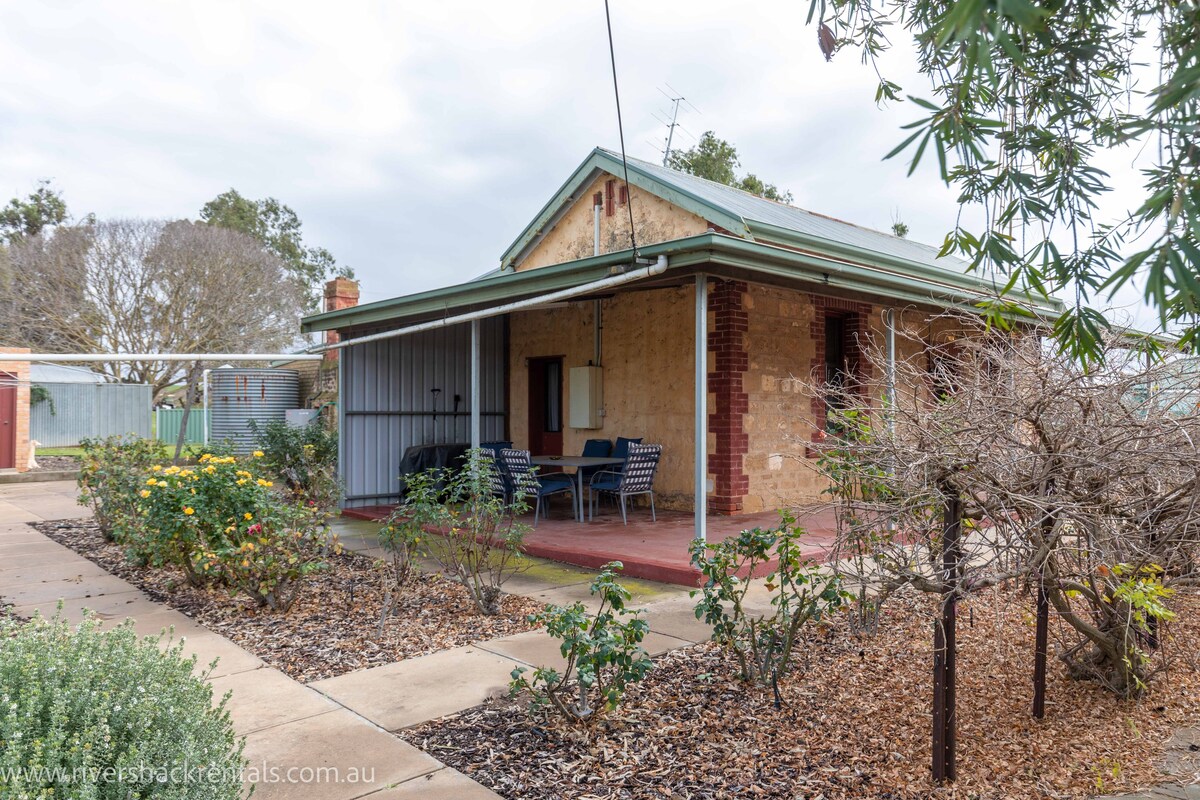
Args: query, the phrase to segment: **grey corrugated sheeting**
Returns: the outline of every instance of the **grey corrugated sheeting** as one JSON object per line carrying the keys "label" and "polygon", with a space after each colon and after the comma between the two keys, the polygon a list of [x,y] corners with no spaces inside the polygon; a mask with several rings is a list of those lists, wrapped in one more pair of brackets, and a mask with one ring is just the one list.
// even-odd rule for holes
{"label": "grey corrugated sheeting", "polygon": [[[630,158],[629,162],[640,170],[701,200],[720,207],[744,220],[753,232],[755,221],[800,233],[926,264],[932,267],[959,273],[964,273],[968,263],[954,256],[938,257],[939,248],[864,227],[757,196],[744,191],[643,160]],[[618,153],[606,151],[615,158],[621,158]]]}
{"label": "grey corrugated sheeting", "polygon": [[[397,477],[401,455],[411,445],[470,442],[470,325],[456,326],[348,347],[341,353],[343,371],[340,394],[344,419],[342,432],[343,475],[348,507],[381,504],[398,499]],[[504,319],[492,318],[480,322],[481,441],[503,439],[506,427]],[[455,409],[455,395],[461,398]]]}
{"label": "grey corrugated sheeting", "polygon": [[77,446],[82,439],[131,434],[145,438],[152,436],[152,409],[153,387],[140,384],[107,384],[38,382],[49,392],[52,402],[41,402],[32,406],[30,420],[30,437],[44,447]]}
{"label": "grey corrugated sheeting", "polygon": [[284,421],[287,410],[299,408],[299,376],[295,371],[278,369],[224,368],[210,371],[208,387],[210,423],[209,442],[233,442],[236,453],[247,453],[253,449],[256,437],[249,424],[253,421],[260,426],[272,420]]}

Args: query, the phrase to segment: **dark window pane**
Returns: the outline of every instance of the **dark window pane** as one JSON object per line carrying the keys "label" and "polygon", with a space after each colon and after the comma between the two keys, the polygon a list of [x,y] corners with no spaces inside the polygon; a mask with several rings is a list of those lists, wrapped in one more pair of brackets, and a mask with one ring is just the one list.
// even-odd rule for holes
{"label": "dark window pane", "polygon": [[545,365],[545,432],[555,433],[561,431],[562,426],[561,413],[562,385],[562,374],[561,361],[548,361]]}

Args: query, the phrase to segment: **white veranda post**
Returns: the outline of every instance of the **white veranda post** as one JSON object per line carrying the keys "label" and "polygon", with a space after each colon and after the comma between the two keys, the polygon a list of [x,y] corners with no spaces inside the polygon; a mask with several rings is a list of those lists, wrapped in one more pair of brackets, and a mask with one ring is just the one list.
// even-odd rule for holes
{"label": "white veranda post", "polygon": [[695,538],[704,541],[706,537],[707,509],[707,401],[708,397],[707,374],[707,276],[701,273],[696,276],[695,293],[695,423],[694,463],[695,467],[694,514]]}
{"label": "white veranda post", "polygon": [[478,449],[481,445],[481,415],[480,400],[481,396],[480,377],[480,323],[477,319],[470,322],[470,405],[471,409],[470,426],[470,440],[472,449]]}

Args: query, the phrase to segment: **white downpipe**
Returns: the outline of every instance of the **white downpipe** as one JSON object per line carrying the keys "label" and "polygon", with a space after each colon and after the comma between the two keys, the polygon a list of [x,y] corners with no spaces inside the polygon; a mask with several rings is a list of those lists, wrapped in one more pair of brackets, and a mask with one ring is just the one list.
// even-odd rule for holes
{"label": "white downpipe", "polygon": [[708,396],[707,376],[707,276],[703,273],[696,275],[695,292],[695,423],[694,464],[695,468],[694,517],[694,539],[706,541],[707,507],[707,402]]}
{"label": "white downpipe", "polygon": [[654,264],[632,270],[578,286],[490,308],[443,318],[387,331],[309,348],[309,352],[317,353],[411,334],[429,330],[439,329],[467,322],[489,318],[532,307],[569,299],[580,295],[602,290],[663,274],[668,266],[668,258],[660,254]]}
{"label": "white downpipe", "polygon": [[471,449],[479,449],[481,445],[481,417],[480,400],[481,396],[480,377],[480,320],[472,320],[470,324],[470,400],[471,404],[470,431]]}
{"label": "white downpipe", "polygon": [[16,353],[18,354],[4,354],[4,360],[9,361],[59,363],[129,362],[134,361],[164,362],[195,361],[205,362],[216,361],[248,361],[252,362],[275,361],[308,361],[319,360],[321,356],[307,353],[291,354],[262,354],[208,353],[124,354],[118,353],[108,354]]}

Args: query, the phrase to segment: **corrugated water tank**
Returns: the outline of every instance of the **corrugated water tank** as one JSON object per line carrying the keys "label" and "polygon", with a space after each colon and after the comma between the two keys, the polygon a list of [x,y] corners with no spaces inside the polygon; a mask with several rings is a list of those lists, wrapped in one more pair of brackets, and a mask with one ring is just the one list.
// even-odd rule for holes
{"label": "corrugated water tank", "polygon": [[210,442],[217,443],[228,440],[233,442],[237,453],[247,453],[254,449],[255,436],[250,427],[251,420],[260,427],[272,420],[285,421],[287,410],[299,407],[299,374],[291,370],[242,368],[222,368],[211,371],[209,379]]}

